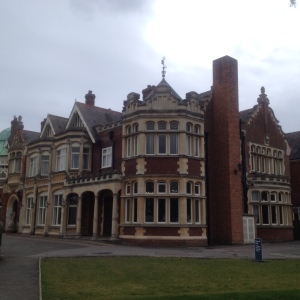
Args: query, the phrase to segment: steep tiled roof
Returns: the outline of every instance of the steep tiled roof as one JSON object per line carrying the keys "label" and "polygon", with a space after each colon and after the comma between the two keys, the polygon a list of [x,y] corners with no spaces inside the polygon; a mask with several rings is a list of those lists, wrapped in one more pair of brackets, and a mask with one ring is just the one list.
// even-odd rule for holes
{"label": "steep tiled roof", "polygon": [[94,131],[95,126],[102,125],[104,125],[116,122],[120,120],[122,115],[121,112],[114,111],[110,109],[106,109],[95,106],[86,105],[86,104],[78,102],[75,103],[75,104],[80,112],[80,113],[83,118],[88,130],[93,136],[95,141],[98,140],[95,130]]}
{"label": "steep tiled roof", "polygon": [[289,144],[291,148],[291,152],[290,159],[293,160],[300,159],[300,131],[296,131],[298,132],[294,132],[285,134],[286,138],[287,139]]}
{"label": "steep tiled roof", "polygon": [[66,125],[68,121],[68,118],[66,118],[49,114],[48,117],[54,130],[54,134],[57,134],[65,130]]}
{"label": "steep tiled roof", "polygon": [[239,112],[239,117],[240,117],[242,121],[247,121],[250,116],[251,116],[255,109],[256,109],[257,105],[253,106],[255,107],[245,110]]}
{"label": "steep tiled roof", "polygon": [[39,138],[40,134],[39,132],[35,132],[26,130],[23,131],[23,136],[26,144],[28,144],[30,142]]}
{"label": "steep tiled roof", "polygon": [[[162,86],[164,86],[170,88],[171,95],[178,100],[180,100],[181,102],[182,99],[175,91],[167,82],[164,78],[163,78],[159,84],[158,83],[157,87]],[[155,89],[153,89],[152,92],[150,92],[144,100],[146,100],[152,97],[155,93]]]}

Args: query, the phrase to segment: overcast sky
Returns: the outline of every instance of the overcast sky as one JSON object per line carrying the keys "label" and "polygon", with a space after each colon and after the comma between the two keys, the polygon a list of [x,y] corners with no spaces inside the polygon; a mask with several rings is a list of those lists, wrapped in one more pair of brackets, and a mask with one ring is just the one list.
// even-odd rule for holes
{"label": "overcast sky", "polygon": [[240,111],[256,105],[261,86],[265,87],[272,108],[284,132],[300,131],[300,8],[289,8],[289,0],[216,0],[212,1],[194,0],[0,0],[0,34],[1,38],[0,53],[0,131],[9,127],[14,115],[22,115],[25,129],[40,132],[40,123],[48,113],[65,117],[69,116],[75,100],[84,102],[84,97],[88,90],[92,90],[96,95],[96,105],[121,111],[125,99],[130,92],[140,93],[148,84],[157,85],[161,79],[161,59],[165,55],[167,68],[166,80],[183,99],[189,91],[203,92],[209,90],[212,84],[212,61],[227,54],[239,61],[239,91]]}

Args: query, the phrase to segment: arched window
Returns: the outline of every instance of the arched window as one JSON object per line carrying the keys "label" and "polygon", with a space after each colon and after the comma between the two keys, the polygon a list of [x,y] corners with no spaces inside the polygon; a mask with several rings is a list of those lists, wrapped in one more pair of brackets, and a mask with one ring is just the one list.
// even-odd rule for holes
{"label": "arched window", "polygon": [[252,202],[259,202],[260,193],[257,191],[253,191],[252,194]]}
{"label": "arched window", "polygon": [[195,187],[194,191],[195,195],[200,195],[201,193],[201,184],[199,183],[195,183]]}
{"label": "arched window", "polygon": [[147,181],[146,184],[146,193],[154,193],[154,182],[150,181]]}
{"label": "arched window", "polygon": [[164,182],[158,182],[158,192],[159,194],[163,194],[166,193],[166,183]]}
{"label": "arched window", "polygon": [[188,181],[186,184],[186,193],[188,194],[192,194],[192,182]]}
{"label": "arched window", "polygon": [[268,192],[264,191],[261,193],[261,200],[264,201],[268,201]]}
{"label": "arched window", "polygon": [[126,195],[130,195],[131,191],[131,188],[130,183],[126,183]]}
{"label": "arched window", "polygon": [[176,181],[171,181],[170,184],[170,193],[178,193],[178,182]]}
{"label": "arched window", "polygon": [[150,131],[155,129],[155,123],[153,122],[147,122],[146,125],[146,130]]}

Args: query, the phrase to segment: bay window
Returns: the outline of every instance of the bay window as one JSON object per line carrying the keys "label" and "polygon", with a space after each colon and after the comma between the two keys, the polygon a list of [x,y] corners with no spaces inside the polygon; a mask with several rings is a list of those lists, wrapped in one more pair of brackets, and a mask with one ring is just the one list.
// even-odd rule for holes
{"label": "bay window", "polygon": [[41,160],[41,175],[43,175],[44,176],[49,174],[49,154],[45,154],[47,153],[43,154],[42,153]]}
{"label": "bay window", "polygon": [[61,223],[61,219],[62,201],[63,197],[62,194],[59,194],[54,196],[53,211],[53,225],[60,225]]}
{"label": "bay window", "polygon": [[71,169],[79,169],[79,165],[80,151],[80,145],[78,144],[73,144],[71,150],[72,150],[71,155]]}
{"label": "bay window", "polygon": [[57,160],[56,165],[56,169],[57,171],[61,171],[66,170],[66,159],[67,149],[65,148],[64,148],[57,150],[56,154],[57,152],[56,158]]}
{"label": "bay window", "polygon": [[40,225],[44,225],[45,223],[45,217],[47,201],[47,196],[40,196],[39,201],[39,209],[38,224]]}
{"label": "bay window", "polygon": [[38,174],[38,156],[34,156],[29,159],[30,163],[29,175],[30,177],[35,176]]}

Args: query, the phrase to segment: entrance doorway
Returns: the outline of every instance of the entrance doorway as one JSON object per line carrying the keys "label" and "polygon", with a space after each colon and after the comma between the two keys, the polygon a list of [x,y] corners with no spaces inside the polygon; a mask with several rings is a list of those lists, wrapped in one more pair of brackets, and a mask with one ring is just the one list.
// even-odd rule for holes
{"label": "entrance doorway", "polygon": [[113,199],[113,195],[111,191],[109,190],[107,190],[100,193],[100,199],[103,201],[101,201],[103,204],[103,236],[108,237],[110,237],[112,233],[112,217]]}
{"label": "entrance doorway", "polygon": [[94,193],[92,192],[86,192],[82,194],[82,207],[81,226],[81,234],[84,236],[91,236],[93,233],[93,225],[94,205]]}

